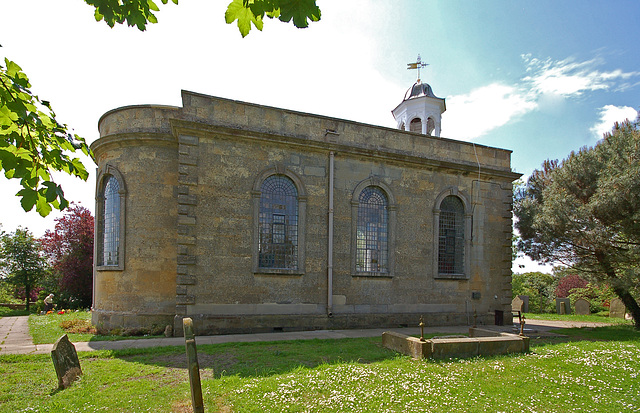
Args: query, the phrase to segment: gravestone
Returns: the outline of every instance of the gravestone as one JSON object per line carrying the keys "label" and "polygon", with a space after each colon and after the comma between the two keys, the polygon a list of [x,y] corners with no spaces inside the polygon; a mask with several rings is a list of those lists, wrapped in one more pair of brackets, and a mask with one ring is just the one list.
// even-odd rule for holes
{"label": "gravestone", "polygon": [[196,413],[204,413],[203,399],[200,379],[199,368],[195,339],[193,328],[193,323],[191,318],[183,318],[183,326],[186,350],[188,365],[188,369],[192,400],[193,412]]}
{"label": "gravestone", "polygon": [[516,296],[512,301],[511,306],[512,304],[512,314],[516,314],[518,318],[518,323],[522,323],[522,318],[523,308],[524,304],[522,300],[519,296]]}
{"label": "gravestone", "polygon": [[623,302],[618,298],[613,298],[610,303],[610,308],[609,315],[610,317],[621,318],[625,318],[626,308]]}
{"label": "gravestone", "polygon": [[590,307],[590,303],[585,299],[581,298],[576,300],[574,304],[575,312],[576,315],[589,315],[591,314]]}
{"label": "gravestone", "polygon": [[521,295],[517,296],[523,301],[523,307],[522,312],[527,313],[529,312],[529,296],[527,295]]}
{"label": "gravestone", "polygon": [[523,309],[524,303],[522,299],[518,296],[516,296],[512,301],[511,306],[512,304],[512,311],[515,312],[524,312]]}
{"label": "gravestone", "polygon": [[65,334],[56,341],[51,351],[51,354],[58,380],[58,389],[65,389],[82,374],[79,361],[75,347],[69,340],[67,334]]}
{"label": "gravestone", "polygon": [[556,306],[557,314],[561,315],[566,314],[571,314],[571,310],[570,299],[568,298],[556,298]]}

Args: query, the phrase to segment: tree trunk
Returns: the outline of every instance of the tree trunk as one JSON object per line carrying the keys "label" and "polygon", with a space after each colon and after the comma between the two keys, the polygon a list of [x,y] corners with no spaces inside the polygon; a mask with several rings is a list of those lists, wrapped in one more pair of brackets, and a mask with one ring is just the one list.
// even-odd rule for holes
{"label": "tree trunk", "polygon": [[595,256],[602,267],[607,277],[611,279],[612,283],[612,287],[617,296],[621,299],[625,306],[626,310],[630,312],[633,318],[635,327],[636,330],[640,330],[640,307],[632,295],[630,294],[629,289],[621,285],[620,280],[617,276],[615,271],[610,264],[606,254],[602,253],[602,251],[596,251]]}
{"label": "tree trunk", "polygon": [[629,311],[633,318],[636,330],[640,330],[640,307],[634,298],[629,292],[628,289],[621,287],[617,286],[613,287],[614,291],[622,301],[626,307],[627,311]]}
{"label": "tree trunk", "polygon": [[30,300],[31,286],[28,284],[26,284],[25,287],[25,297],[26,295],[25,302],[25,307],[27,312],[29,312],[30,308]]}

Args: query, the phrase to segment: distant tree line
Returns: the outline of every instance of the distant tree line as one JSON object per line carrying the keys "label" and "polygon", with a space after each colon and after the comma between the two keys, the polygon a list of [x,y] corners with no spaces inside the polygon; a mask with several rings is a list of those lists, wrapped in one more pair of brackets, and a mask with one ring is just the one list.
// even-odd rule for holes
{"label": "distant tree line", "polygon": [[588,300],[593,314],[608,315],[610,301],[617,296],[609,285],[588,281],[590,275],[580,274],[574,269],[559,266],[554,268],[551,274],[537,272],[517,273],[512,276],[512,289],[513,297],[524,295],[529,297],[529,313],[556,313],[555,298],[570,298],[572,305],[577,299],[582,298]]}

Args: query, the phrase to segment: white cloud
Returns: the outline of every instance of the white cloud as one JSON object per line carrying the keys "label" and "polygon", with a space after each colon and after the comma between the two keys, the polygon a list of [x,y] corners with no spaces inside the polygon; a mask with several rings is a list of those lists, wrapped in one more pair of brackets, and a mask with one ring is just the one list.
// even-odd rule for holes
{"label": "white cloud", "polygon": [[[470,140],[477,138],[520,117],[529,112],[540,108],[552,102],[557,103],[567,98],[574,98],[595,90],[607,90],[622,91],[634,86],[633,80],[640,79],[640,72],[624,72],[619,69],[606,72],[594,68],[602,62],[597,58],[579,63],[570,59],[555,61],[551,59],[542,60],[523,54],[527,75],[513,86],[495,83],[476,89],[467,94],[447,97],[448,110],[443,115],[443,123],[442,136],[455,139]],[[613,106],[607,106],[601,110],[601,121],[590,130],[601,137],[602,132],[609,131],[615,121],[636,117],[635,109],[627,107],[617,108]]]}
{"label": "white cloud", "polygon": [[619,106],[607,105],[600,109],[600,120],[590,129],[597,139],[601,139],[603,134],[612,130],[615,122],[620,122],[626,120],[626,119],[633,120],[638,116],[638,112],[634,108],[627,106]]}
{"label": "white cloud", "polygon": [[449,108],[443,115],[443,129],[442,136],[455,139],[470,140],[479,137],[496,128],[504,125],[513,119],[535,109],[538,105],[527,92],[514,87],[496,83],[476,89],[465,95],[454,96],[447,98]]}
{"label": "white cloud", "polygon": [[640,76],[640,72],[624,72],[619,69],[607,72],[600,71],[594,68],[601,62],[597,59],[581,62],[576,62],[571,59],[556,61],[550,59],[542,60],[526,55],[522,55],[527,67],[527,72],[532,74],[523,78],[522,82],[531,84],[532,92],[536,94],[554,94],[567,97],[580,95],[588,91],[605,90],[621,86],[616,84],[618,81],[625,80]]}

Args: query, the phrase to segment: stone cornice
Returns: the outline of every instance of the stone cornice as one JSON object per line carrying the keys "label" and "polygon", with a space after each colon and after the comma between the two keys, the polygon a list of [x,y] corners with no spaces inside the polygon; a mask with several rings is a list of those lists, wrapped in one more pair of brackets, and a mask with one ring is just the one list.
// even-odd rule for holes
{"label": "stone cornice", "polygon": [[131,132],[115,134],[102,137],[91,144],[90,147],[97,159],[101,151],[121,147],[143,146],[147,145],[164,146],[173,146],[177,147],[178,143],[176,138],[172,134],[162,133],[145,132]]}
{"label": "stone cornice", "polygon": [[297,147],[308,150],[331,151],[339,153],[348,153],[352,155],[400,163],[416,165],[429,168],[450,170],[458,173],[479,175],[484,178],[497,178],[513,180],[517,179],[522,175],[506,169],[483,165],[479,168],[477,163],[473,162],[455,161],[413,153],[406,151],[354,144],[340,143],[335,137],[325,136],[325,140],[311,139],[307,137],[278,134],[239,128],[234,126],[214,125],[193,121],[177,119],[171,119],[170,124],[174,135],[186,134],[198,136],[203,138],[210,134],[214,134],[232,139],[240,139],[285,144],[289,147]]}

